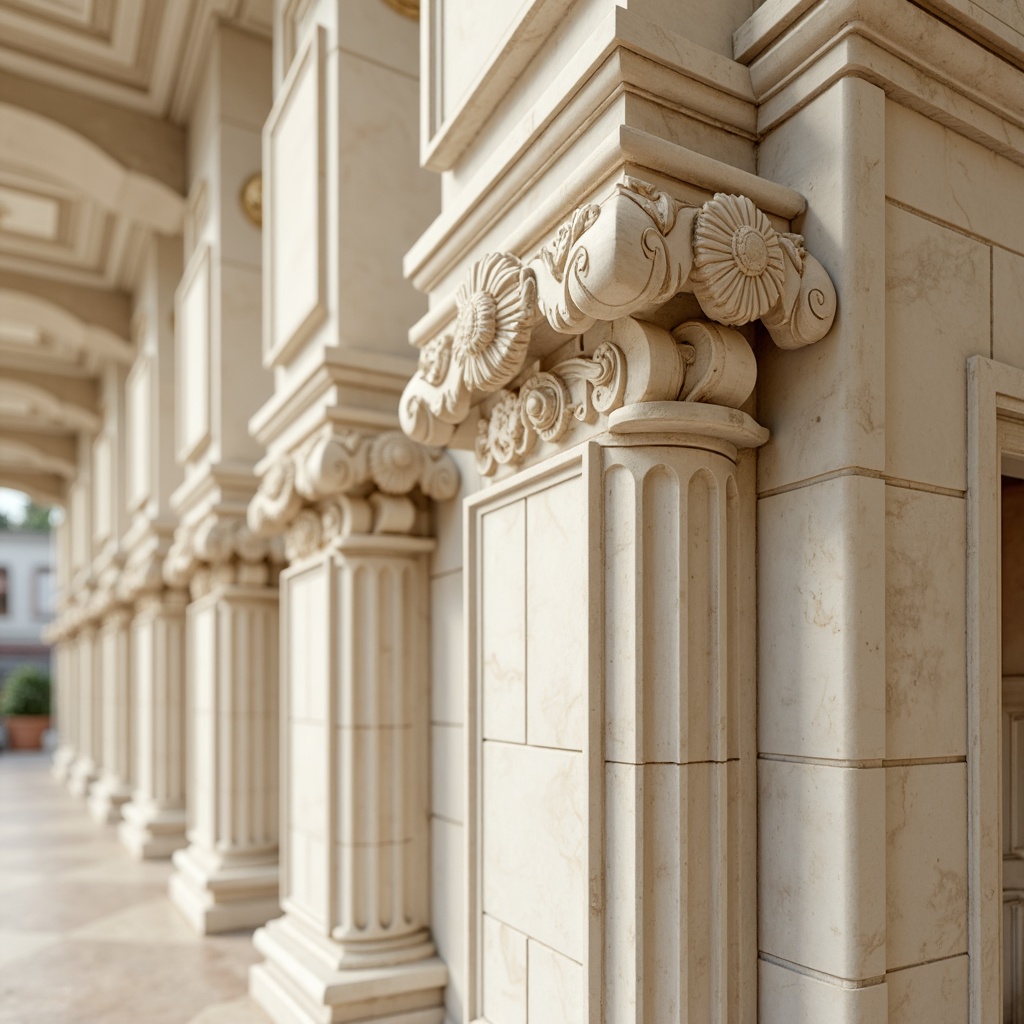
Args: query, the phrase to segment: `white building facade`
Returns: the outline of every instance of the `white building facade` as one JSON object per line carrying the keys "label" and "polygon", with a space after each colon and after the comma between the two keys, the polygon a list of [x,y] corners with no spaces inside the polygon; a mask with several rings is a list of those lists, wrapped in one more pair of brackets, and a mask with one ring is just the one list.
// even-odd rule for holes
{"label": "white building facade", "polygon": [[1024,1021],[1024,639],[1024,331],[1024,14],[1003,0],[725,0],[716,4],[635,0],[220,0],[61,5],[14,0],[0,4],[0,482],[65,507],[58,548],[58,775],[138,858],[172,858],[169,897],[200,933],[257,927],[250,992],[274,1021],[409,1024],[661,1024],[666,1021],[993,1024]]}
{"label": "white building facade", "polygon": [[54,554],[49,530],[3,529],[0,533],[0,679],[14,668],[26,664],[34,664],[44,668],[49,668],[49,650],[43,639],[43,631],[54,616]]}

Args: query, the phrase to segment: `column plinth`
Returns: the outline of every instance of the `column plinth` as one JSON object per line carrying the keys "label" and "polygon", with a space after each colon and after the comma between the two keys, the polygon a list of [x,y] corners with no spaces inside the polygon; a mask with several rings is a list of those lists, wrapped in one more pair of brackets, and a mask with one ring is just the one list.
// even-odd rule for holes
{"label": "column plinth", "polygon": [[132,674],[135,715],[135,757],[132,775],[135,787],[130,801],[122,807],[123,820],[119,832],[121,841],[137,859],[165,858],[186,845],[185,653],[185,609],[188,595],[182,590],[171,590],[140,599],[132,626]]}

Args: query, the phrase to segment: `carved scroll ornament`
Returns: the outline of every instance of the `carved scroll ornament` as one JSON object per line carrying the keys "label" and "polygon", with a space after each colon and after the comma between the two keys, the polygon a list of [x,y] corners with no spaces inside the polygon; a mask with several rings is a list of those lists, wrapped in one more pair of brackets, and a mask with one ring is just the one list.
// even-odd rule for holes
{"label": "carved scroll ornament", "polygon": [[310,553],[336,537],[356,534],[409,533],[415,526],[417,508],[410,496],[415,491],[433,500],[447,500],[455,495],[460,481],[453,460],[442,450],[425,448],[395,430],[375,435],[329,429],[315,435],[293,453],[283,453],[269,466],[247,511],[247,522],[254,535],[267,537],[284,534],[286,556],[291,559]]}
{"label": "carved scroll ornament", "polygon": [[504,390],[477,423],[475,450],[477,465],[483,475],[492,476],[500,465],[519,465],[539,442],[559,442],[576,422],[591,423],[620,409],[645,403],[679,400],[710,403],[738,410],[752,392],[756,378],[756,360],[745,338],[734,329],[705,321],[688,321],[671,332],[632,318],[621,318],[611,327],[611,339],[598,345],[591,356],[572,357],[526,379],[517,390]]}
{"label": "carved scroll ornament", "polygon": [[252,532],[240,516],[212,512],[196,524],[183,523],[178,528],[163,564],[163,578],[167,586],[174,588],[189,588],[194,599],[200,597],[217,585],[245,585],[264,586],[271,582],[283,558],[280,544],[276,545]]}
{"label": "carved scroll ornament", "polygon": [[817,342],[830,330],[836,311],[836,293],[830,278],[817,260],[807,252],[801,235],[777,232],[766,215],[746,197],[718,193],[701,207],[689,207],[644,182],[627,178],[603,204],[580,207],[558,231],[554,239],[526,264],[511,254],[489,254],[473,265],[456,296],[456,324],[422,346],[418,371],[403,393],[399,412],[403,429],[414,440],[433,445],[446,445],[475,402],[502,389],[518,375],[526,361],[532,329],[544,320],[554,331],[568,335],[584,334],[601,321],[615,321],[664,303],[681,292],[693,292],[709,320],[734,327],[761,320],[778,346],[792,349]]}

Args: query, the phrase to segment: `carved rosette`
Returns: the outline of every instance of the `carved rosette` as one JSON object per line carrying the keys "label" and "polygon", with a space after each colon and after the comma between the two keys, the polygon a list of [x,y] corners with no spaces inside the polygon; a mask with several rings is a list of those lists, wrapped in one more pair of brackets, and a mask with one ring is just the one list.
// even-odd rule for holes
{"label": "carved rosette", "polygon": [[726,325],[743,325],[760,318],[775,306],[780,297],[785,276],[783,251],[777,235],[769,220],[747,197],[718,194],[697,213],[694,228],[694,262],[691,276],[696,297],[710,318]]}
{"label": "carved rosette", "polygon": [[537,322],[535,273],[510,254],[489,254],[473,264],[456,295],[457,314],[454,329],[433,340],[421,351],[420,366],[411,388],[403,395],[400,407],[401,424],[407,436],[429,446],[447,443],[455,426],[467,417],[473,393],[490,393],[501,389],[519,373],[525,360],[533,326]]}
{"label": "carved rosette", "polygon": [[459,481],[456,465],[443,450],[422,447],[397,430],[376,434],[327,429],[310,438],[293,453],[286,453],[270,464],[248,509],[247,522],[253,533],[263,537],[283,535],[286,558],[291,560],[309,555],[339,537],[355,534],[410,533],[415,529],[421,499],[448,500],[457,492]]}
{"label": "carved rosette", "polygon": [[[543,319],[554,332],[581,336],[602,322],[619,322],[664,304],[681,292],[692,292],[710,321],[727,327],[762,321],[778,347],[794,348],[820,341],[832,326],[836,311],[835,287],[800,235],[777,231],[768,216],[747,197],[720,193],[699,207],[687,206],[648,183],[627,177],[603,203],[582,205],[558,230],[552,240],[526,266],[511,254],[490,254],[472,266],[456,296],[457,318],[421,348],[419,368],[403,394],[400,406],[401,427],[412,439],[435,445],[446,445],[476,402],[509,387],[526,363],[532,328]],[[481,464],[490,467],[519,462],[537,440],[564,433],[566,400],[558,383],[542,375],[510,398],[503,395],[478,427],[475,448]],[[594,389],[595,407],[603,401],[599,384]],[[735,368],[736,345],[730,345],[730,364]]]}

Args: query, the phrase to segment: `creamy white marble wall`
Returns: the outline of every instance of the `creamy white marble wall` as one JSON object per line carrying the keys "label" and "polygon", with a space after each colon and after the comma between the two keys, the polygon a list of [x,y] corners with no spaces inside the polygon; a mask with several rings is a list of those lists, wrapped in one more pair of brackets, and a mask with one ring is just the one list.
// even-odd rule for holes
{"label": "creamy white marble wall", "polygon": [[759,924],[761,1024],[823,1019],[857,1022],[884,1019],[886,1000],[885,688],[885,323],[884,319],[885,145],[885,94],[865,81],[842,79],[770,134],[759,150],[758,173],[801,191],[810,201],[799,228],[831,274],[841,298],[834,328],[820,344],[788,353],[766,345],[759,357],[758,414],[773,436],[758,453],[758,510]]}
{"label": "creamy white marble wall", "polygon": [[886,105],[886,271],[887,659],[887,781],[887,911],[891,1020],[963,1020],[966,1002],[968,826],[965,650],[960,646],[966,628],[965,489],[967,485],[967,357],[980,353],[1020,364],[1019,334],[1008,321],[1020,318],[1022,295],[1014,289],[1019,257],[1003,247],[1021,249],[1024,235],[1018,204],[1003,206],[1024,184],[1022,169],[939,125],[890,101]]}

